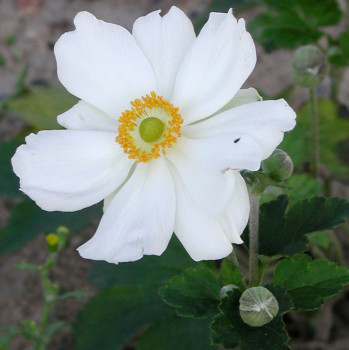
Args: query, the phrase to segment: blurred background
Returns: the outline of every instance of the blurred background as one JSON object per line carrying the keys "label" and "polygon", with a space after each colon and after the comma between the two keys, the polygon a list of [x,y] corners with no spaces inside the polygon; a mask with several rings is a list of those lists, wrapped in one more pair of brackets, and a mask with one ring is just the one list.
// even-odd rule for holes
{"label": "blurred background", "polygon": [[[21,138],[30,131],[48,127],[34,121],[37,107],[42,113],[40,118],[50,115],[49,128],[57,113],[74,104],[74,99],[65,94],[49,96],[43,95],[29,105],[13,97],[16,93],[19,97],[27,85],[42,91],[61,86],[57,78],[53,47],[60,35],[73,29],[73,18],[79,11],[86,10],[92,12],[97,18],[123,26],[130,30],[136,18],[159,8],[165,14],[173,4],[178,6],[199,26],[211,9],[233,7],[237,17],[245,17],[249,29],[249,23],[269,9],[255,1],[216,1],[202,0],[0,0],[0,103],[6,102],[0,117],[0,143],[9,142],[16,137]],[[13,267],[22,259],[33,264],[43,263],[47,256],[47,246],[43,233],[19,240],[15,246],[1,250],[1,232],[8,228],[11,211],[21,200],[15,194],[0,197],[0,253],[5,252],[0,257],[0,327],[19,325],[23,319],[41,320],[42,310],[42,290],[39,278],[35,272],[19,270]],[[344,291],[339,298],[323,308],[317,318],[302,314],[287,316],[286,322],[293,341],[292,346],[296,349],[349,349],[349,295]],[[99,290],[87,277],[93,262],[81,259],[75,249],[93,235],[98,223],[97,219],[85,226],[78,234],[70,236],[52,271],[52,280],[59,284],[62,292],[87,288],[87,293],[80,300],[70,299],[55,304],[52,313],[56,319],[72,323],[86,301]],[[258,57],[257,66],[243,87],[255,87],[265,96],[286,98],[293,108],[298,109],[308,100],[308,90],[300,87],[294,88],[291,73],[294,48],[275,47],[271,48],[256,41]],[[340,197],[349,198],[347,170],[341,170],[338,175],[332,170],[337,168],[336,162],[332,167],[324,165],[321,170],[323,184],[330,178],[331,194]],[[349,121],[349,70],[345,62],[338,71],[341,77],[336,94],[336,104],[341,118]],[[74,338],[70,330],[66,329],[55,335],[49,346],[53,350],[74,349]],[[335,38],[347,30],[348,19],[346,14],[337,24],[325,26],[325,32]],[[321,97],[327,99],[331,97],[334,82],[327,76],[317,90]],[[20,336],[11,342],[11,349],[20,350],[28,348],[28,341]],[[347,235],[344,231],[338,236],[344,248],[344,264],[348,263],[349,253]],[[348,143],[341,145],[341,160],[349,165]],[[27,226],[34,230],[31,216],[21,223],[21,230],[25,232]],[[35,222],[37,232],[47,231],[40,220]],[[348,3],[343,0],[338,3],[343,12],[347,14]],[[319,37],[318,42],[326,48],[330,45],[325,37]],[[12,229],[12,239],[16,240],[16,230]],[[132,341],[124,348],[133,349]],[[45,110],[46,100],[48,106],[53,110]],[[349,138],[349,128],[340,132],[346,132]]]}

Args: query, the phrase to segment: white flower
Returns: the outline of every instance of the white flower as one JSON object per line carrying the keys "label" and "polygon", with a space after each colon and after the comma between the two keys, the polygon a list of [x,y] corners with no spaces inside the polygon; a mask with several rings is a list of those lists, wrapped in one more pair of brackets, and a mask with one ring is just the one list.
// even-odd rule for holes
{"label": "white flower", "polygon": [[245,183],[238,170],[258,170],[263,159],[267,158],[282,140],[284,132],[295,126],[295,114],[284,100],[262,102],[254,89],[238,90],[255,67],[256,53],[252,37],[246,32],[244,20],[237,21],[230,10],[227,14],[212,13],[199,35],[195,36],[191,22],[180,9],[174,7],[162,18],[158,10],[136,20],[132,34],[120,26],[103,22],[86,12],[79,13],[75,18],[76,30],[62,35],[55,47],[59,79],[69,92],[81,99],[74,107],[58,117],[58,122],[68,130],[43,131],[27,136],[25,145],[19,147],[12,160],[14,171],[20,178],[20,188],[44,210],[75,211],[92,205],[104,199],[105,212],[95,236],[78,249],[82,257],[116,263],[140,259],[145,254],[160,255],[166,248],[173,231],[194,260],[223,258],[232,251],[232,243],[242,243],[240,236],[248,221],[249,201]]}

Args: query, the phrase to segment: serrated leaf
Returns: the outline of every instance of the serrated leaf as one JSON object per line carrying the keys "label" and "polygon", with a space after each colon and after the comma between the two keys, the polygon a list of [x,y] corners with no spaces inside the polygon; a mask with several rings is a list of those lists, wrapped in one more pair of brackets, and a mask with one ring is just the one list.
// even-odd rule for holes
{"label": "serrated leaf", "polygon": [[260,202],[261,204],[272,201],[279,196],[283,194],[287,194],[291,203],[292,203],[298,200],[303,200],[312,197],[321,195],[323,192],[323,187],[321,183],[308,174],[295,174],[285,181],[285,187],[269,187],[262,193]]}
{"label": "serrated leaf", "polygon": [[77,99],[71,95],[63,88],[31,86],[28,93],[19,96],[11,100],[7,106],[7,109],[12,113],[19,116],[31,125],[36,127],[39,129],[56,129],[61,128],[56,119],[58,115],[71,108],[77,101]]}
{"label": "serrated leaf", "polygon": [[210,344],[210,332],[209,327],[210,321],[206,319],[195,320],[176,316],[171,316],[171,317],[158,321],[148,328],[137,343],[136,348],[138,350],[150,350],[148,349],[157,350],[194,350],[198,349],[203,350],[213,350],[218,348]]}
{"label": "serrated leaf", "polygon": [[104,262],[96,262],[90,271],[89,278],[94,284],[101,288],[105,288],[122,284],[125,285],[162,285],[170,278],[177,274],[180,274],[184,269],[195,265],[195,263],[189,256],[177,238],[173,235],[170,243],[167,249],[160,257],[156,256],[144,256],[142,259],[131,264],[121,264],[117,265]]}
{"label": "serrated leaf", "polygon": [[217,313],[217,309],[220,299],[220,285],[217,277],[211,269],[204,267],[197,268],[190,268],[185,270],[182,275],[173,277],[167,283],[164,287],[160,288],[159,293],[166,303],[176,308],[176,312],[180,315],[186,317],[194,317],[199,318],[211,316]]}
{"label": "serrated leaf", "polygon": [[0,230],[0,254],[13,252],[20,248],[32,239],[38,234],[42,232],[56,231],[57,227],[63,225],[69,228],[71,233],[79,230],[86,226],[94,220],[100,217],[102,212],[100,205],[96,205],[86,209],[71,213],[61,212],[47,212],[42,210],[32,201],[28,200],[24,200],[14,207],[6,226]]}
{"label": "serrated leaf", "polygon": [[[307,239],[306,234],[313,232],[331,229],[344,222],[349,215],[349,202],[343,199],[335,198],[326,199],[321,197],[315,197],[309,200],[297,201],[286,211],[288,200],[286,196],[282,195],[277,200],[263,204],[260,209],[259,242],[259,254],[268,256],[283,255],[291,255],[306,250]],[[248,229],[246,229],[243,236],[243,241],[248,242]]]}
{"label": "serrated leaf", "polygon": [[328,58],[330,63],[338,67],[345,66],[347,66],[349,61],[349,33],[347,32],[343,32],[339,37],[337,41],[338,46],[331,47],[329,48],[328,53]]}
{"label": "serrated leaf", "polygon": [[307,255],[301,254],[293,257],[282,260],[276,267],[274,275],[274,285],[284,287],[292,298],[295,308],[299,310],[312,310],[320,307],[326,298],[336,294],[349,282],[349,270],[345,267],[339,266],[334,263],[324,259],[313,260]]}
{"label": "serrated leaf", "polygon": [[[319,99],[318,104],[320,131],[320,162],[324,164],[327,169],[335,176],[346,181],[349,177],[349,161],[345,152],[345,146],[348,139],[349,120],[338,117],[338,107],[333,101],[324,99]],[[310,162],[312,158],[312,130],[310,110],[310,106],[307,104],[298,110],[297,117],[297,124],[292,133],[286,133],[280,148],[286,151],[292,159],[296,169],[301,169],[305,163]]]}
{"label": "serrated leaf", "polygon": [[171,313],[171,309],[165,304],[160,299],[154,288],[140,287],[122,286],[103,290],[90,300],[82,311],[78,315],[73,326],[73,334],[76,340],[74,350],[121,350],[126,343],[131,338],[145,326],[161,318],[165,317]]}
{"label": "serrated leaf", "polygon": [[303,0],[285,1],[263,0],[267,6],[267,10],[262,13],[254,20],[249,24],[248,29],[252,32],[252,36],[262,44],[268,52],[277,48],[292,48],[312,42],[316,42],[323,34],[319,29],[320,27],[337,24],[341,17],[341,12],[336,0]]}
{"label": "serrated leaf", "polygon": [[235,285],[240,289],[238,290],[243,291],[245,288],[245,283],[243,280],[243,276],[242,276],[240,268],[229,259],[225,259],[222,261],[221,268],[219,274],[219,279],[222,286],[228,285],[231,284]]}
{"label": "serrated leaf", "polygon": [[22,193],[19,190],[19,180],[12,170],[11,159],[15,152],[18,146],[20,146],[22,142],[18,140],[10,140],[12,141],[5,142],[0,145],[0,196],[9,197],[21,197]]}
{"label": "serrated leaf", "polygon": [[282,320],[282,315],[293,307],[292,302],[286,291],[282,288],[275,288],[271,286],[264,286],[271,291],[278,301],[279,305],[279,313],[271,322],[261,327],[251,327],[242,321],[239,311],[239,300],[241,296],[241,292],[236,289],[228,293],[228,296],[223,299],[220,308],[221,314],[214,319],[211,325],[211,338],[213,343],[221,345],[226,348],[234,348],[239,346],[241,350],[249,350],[253,349],[264,350],[285,350],[290,348],[287,346],[288,336]]}

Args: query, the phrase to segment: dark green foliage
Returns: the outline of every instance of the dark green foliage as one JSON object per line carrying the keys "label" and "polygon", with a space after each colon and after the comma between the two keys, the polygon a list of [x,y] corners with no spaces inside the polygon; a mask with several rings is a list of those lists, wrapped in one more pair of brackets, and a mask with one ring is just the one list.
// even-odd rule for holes
{"label": "dark green foliage", "polygon": [[226,348],[234,348],[239,346],[241,350],[249,350],[253,349],[264,350],[285,350],[290,348],[287,346],[288,336],[282,320],[282,315],[293,307],[292,302],[286,291],[282,288],[275,288],[271,286],[266,286],[273,294],[279,302],[279,313],[271,322],[261,327],[251,327],[242,321],[239,311],[239,300],[241,296],[241,292],[236,289],[228,293],[228,296],[223,299],[220,306],[221,314],[215,317],[211,325],[211,336],[213,343],[221,345]]}
{"label": "dark green foliage", "polygon": [[61,88],[42,87],[32,86],[28,92],[12,99],[7,105],[7,109],[12,113],[19,116],[31,125],[39,129],[57,129],[61,128],[56,119],[58,115],[64,112],[73,106],[77,101],[77,99],[71,95],[65,90]]}
{"label": "dark green foliage", "polygon": [[[307,239],[306,234],[317,231],[330,229],[344,222],[349,215],[349,202],[343,199],[335,198],[326,199],[321,197],[315,197],[309,200],[297,201],[286,211],[288,204],[288,199],[286,195],[279,196],[277,200],[265,203],[261,206],[260,211],[259,246],[259,253],[266,256],[285,255],[291,255],[306,250]],[[248,243],[248,229],[246,229],[242,239]]]}
{"label": "dark green foliage", "polygon": [[158,320],[171,314],[171,309],[161,301],[154,288],[122,286],[103,290],[90,300],[82,311],[78,315],[74,324],[73,331],[76,341],[75,350],[121,350],[128,340],[148,324]]}
{"label": "dark green foliage", "polygon": [[137,344],[136,349],[139,350],[183,350],[213,350],[218,348],[210,344],[210,330],[209,328],[210,320],[206,319],[196,319],[184,318],[176,316],[171,316],[155,323],[146,330]]}
{"label": "dark green foliage", "polygon": [[256,19],[251,22],[248,28],[251,32],[253,37],[262,44],[267,51],[271,51],[278,48],[294,48],[309,43],[316,42],[324,33],[318,28],[336,24],[340,21],[341,13],[337,0],[301,0],[285,1],[263,0],[267,7]]}
{"label": "dark green foliage", "polygon": [[116,265],[103,262],[96,262],[90,271],[89,277],[92,282],[99,287],[104,288],[119,285],[130,285],[134,286],[139,285],[157,285],[159,286],[163,284],[174,275],[179,274],[187,267],[194,266],[195,262],[191,259],[177,238],[173,235],[170,244],[162,256],[144,256],[141,260],[131,263]]}
{"label": "dark green foliage", "polygon": [[240,269],[237,265],[233,264],[231,260],[227,259],[222,260],[221,268],[219,274],[219,279],[222,286],[228,285],[231,284],[235,285],[240,289],[238,290],[242,291],[245,289],[245,282],[243,281],[243,277]]}
{"label": "dark green foliage", "polygon": [[19,146],[23,143],[18,140],[13,140],[0,144],[0,196],[9,197],[19,197],[23,194],[19,191],[19,180],[12,170],[11,159],[15,152],[18,146]]}
{"label": "dark green foliage", "polygon": [[71,213],[61,212],[47,212],[42,210],[32,201],[24,200],[13,208],[11,215],[7,224],[4,228],[0,230],[0,254],[13,252],[22,247],[37,235],[42,232],[54,232],[57,228],[59,226],[63,225],[69,228],[71,232],[75,232],[86,226],[94,220],[101,216],[102,211],[100,206],[96,205],[86,209]]}
{"label": "dark green foliage", "polygon": [[174,307],[179,315],[187,317],[194,317],[199,318],[211,316],[217,313],[217,309],[220,299],[220,285],[217,277],[211,269],[204,267],[200,267],[196,268],[190,268],[185,270],[182,275],[173,277],[164,287],[160,288],[159,293],[166,303]]}
{"label": "dark green foliage", "polygon": [[324,299],[336,294],[349,282],[349,270],[346,268],[324,259],[313,260],[308,256],[304,254],[300,254],[293,257],[282,260],[276,267],[274,277],[274,284],[279,285],[285,288],[292,299],[296,309],[300,310],[312,310],[320,307],[324,301]]}

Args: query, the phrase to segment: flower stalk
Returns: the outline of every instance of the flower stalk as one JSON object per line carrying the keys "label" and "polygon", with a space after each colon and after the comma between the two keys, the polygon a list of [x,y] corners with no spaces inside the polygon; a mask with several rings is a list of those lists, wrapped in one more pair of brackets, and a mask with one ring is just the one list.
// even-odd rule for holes
{"label": "flower stalk", "polygon": [[259,200],[260,200],[259,196],[254,195],[250,194],[250,208],[249,231],[249,241],[250,239],[249,246],[249,266],[250,286],[257,286],[259,283],[259,272],[258,251],[258,242],[259,236],[258,238],[259,228]]}
{"label": "flower stalk", "polygon": [[319,123],[317,103],[317,98],[316,94],[315,87],[311,87],[309,88],[310,98],[310,107],[312,123],[313,131],[313,175],[318,179],[319,179],[319,175],[320,153],[320,142]]}

